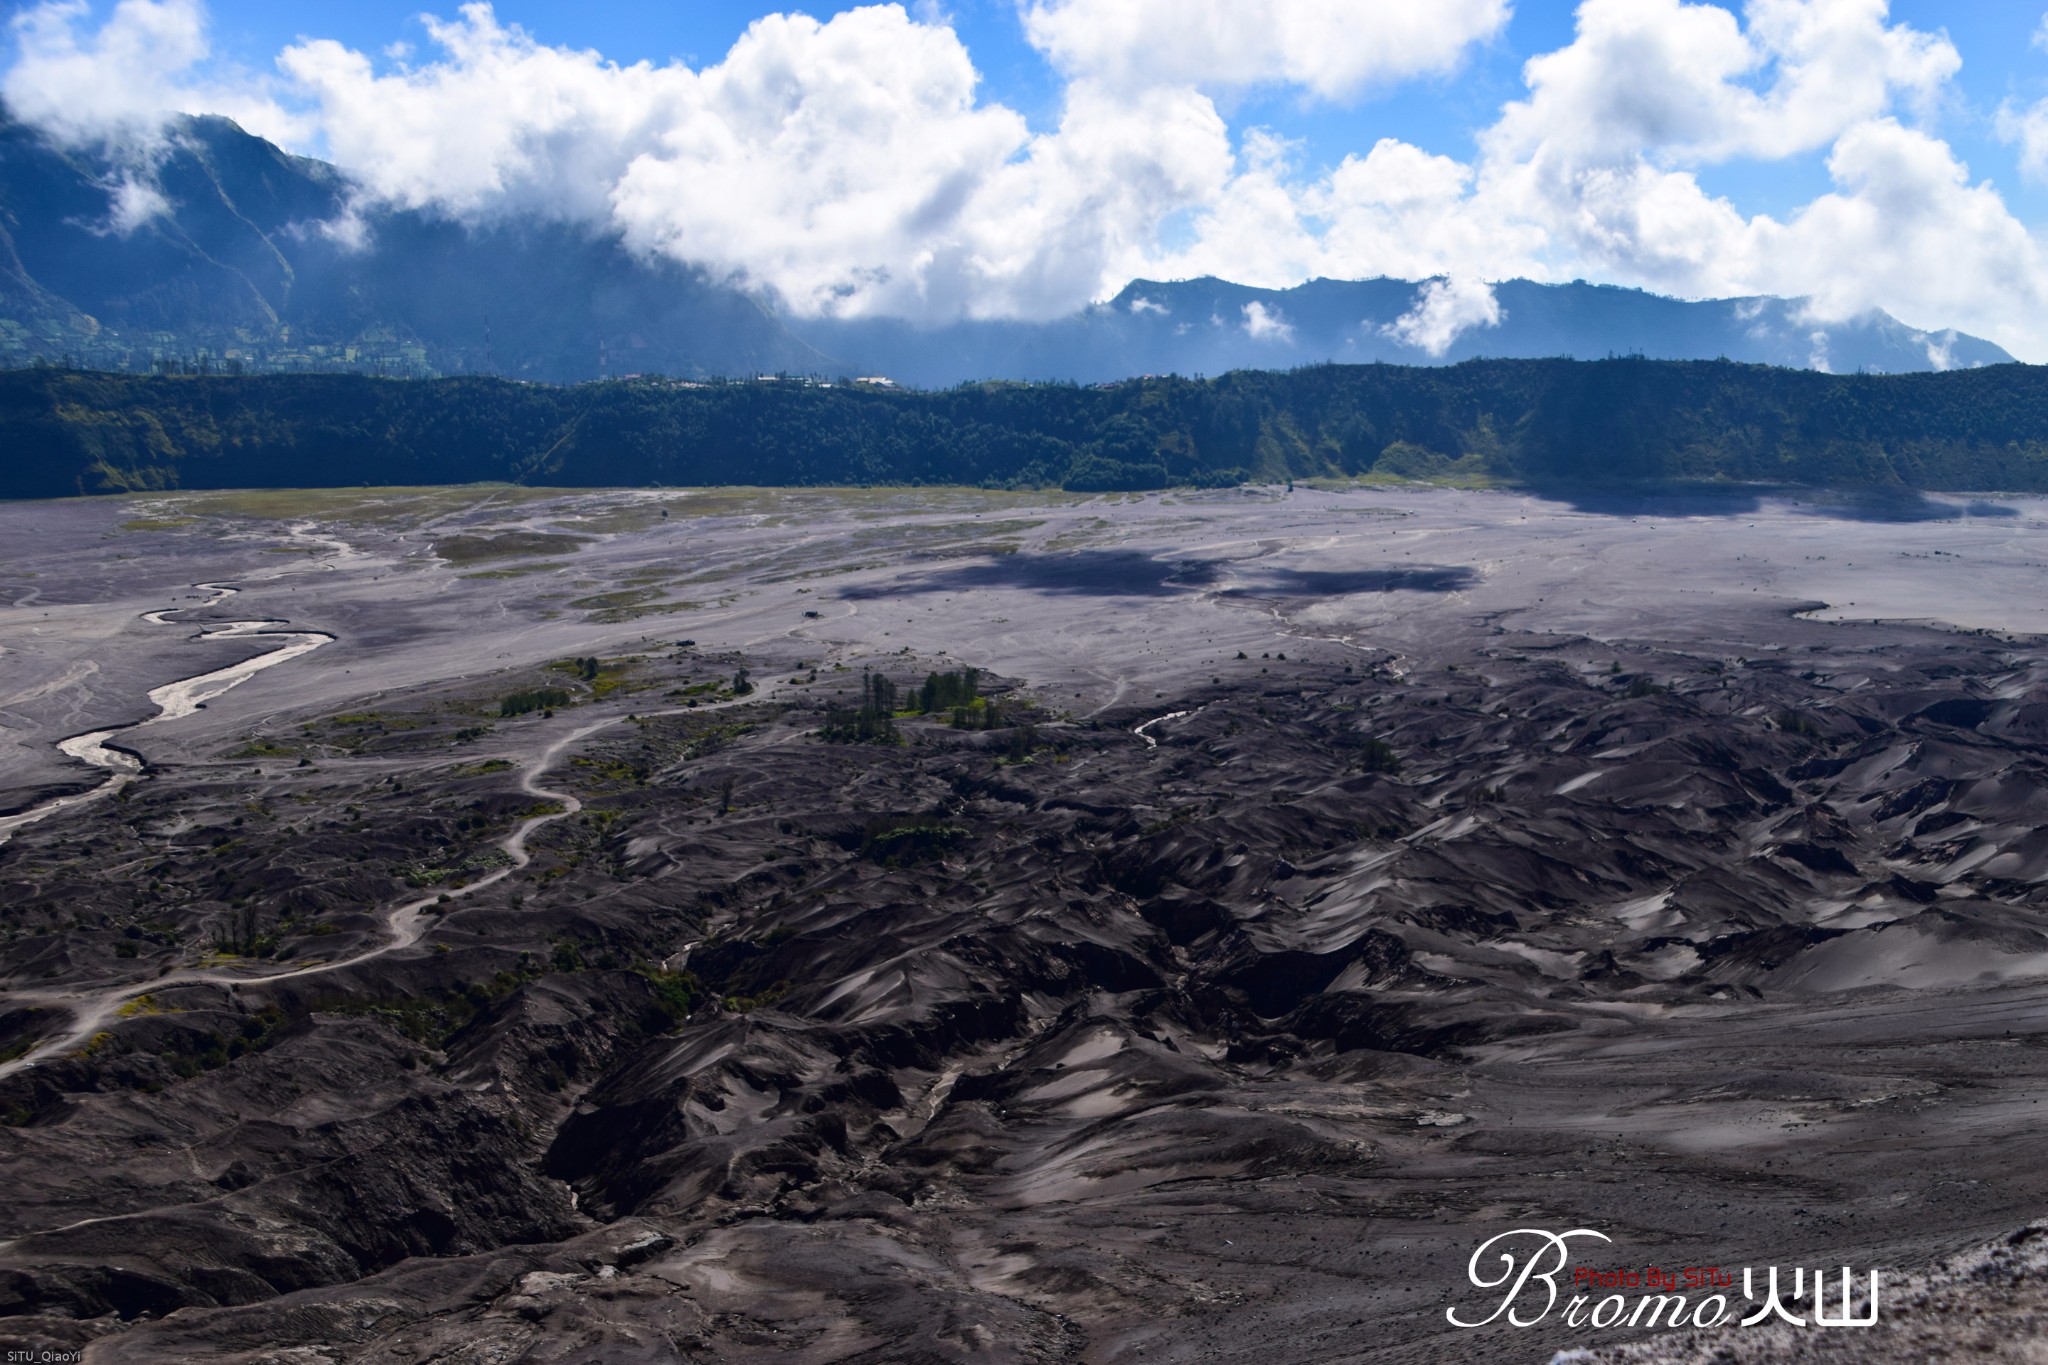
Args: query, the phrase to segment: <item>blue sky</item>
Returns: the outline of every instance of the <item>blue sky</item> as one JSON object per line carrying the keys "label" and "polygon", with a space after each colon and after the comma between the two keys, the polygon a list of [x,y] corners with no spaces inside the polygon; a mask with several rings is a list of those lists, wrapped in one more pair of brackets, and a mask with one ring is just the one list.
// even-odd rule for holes
{"label": "blue sky", "polygon": [[1817,318],[1882,307],[1920,327],[1958,326],[2048,360],[2048,52],[2041,4],[1860,0],[1586,0],[987,0],[799,11],[713,0],[419,5],[418,0],[38,0],[14,4],[0,94],[55,136],[125,148],[146,183],[153,122],[169,111],[218,112],[360,175],[363,206],[431,207],[458,217],[546,211],[733,276],[798,311],[944,316],[1050,316],[1112,293],[1130,276],[1211,273],[1278,286],[1316,275],[1451,276],[1478,321],[1488,279],[1593,278],[1691,296],[1767,293],[1808,296]]}
{"label": "blue sky", "polygon": [[[1574,3],[1521,0],[1498,40],[1475,46],[1455,75],[1408,82],[1346,102],[1306,99],[1287,89],[1250,94],[1238,106],[1243,115],[1305,141],[1307,159],[1330,166],[1386,135],[1463,158],[1472,155],[1475,134],[1491,123],[1501,104],[1522,94],[1521,65],[1572,40]],[[1950,36],[1964,58],[1955,104],[1941,119],[1944,134],[1976,175],[1998,181],[2010,201],[2048,214],[2048,189],[2021,181],[2011,147],[1998,139],[1994,118],[2001,103],[2048,97],[2048,53],[2033,42],[2048,5],[2000,0],[1894,0],[1893,19]],[[594,49],[616,63],[681,61],[697,67],[718,60],[757,17],[788,10],[824,17],[851,6],[768,6],[724,0],[607,0],[601,4],[532,0],[498,0],[495,13],[547,43]],[[301,37],[327,37],[375,54],[396,42],[424,43],[423,12],[453,13],[457,6],[407,0],[216,0],[211,6],[218,49],[251,68],[267,66],[273,54]],[[958,0],[938,7],[973,55],[986,97],[1012,106],[1041,128],[1057,121],[1062,82],[1053,67],[1026,41],[1015,0]],[[1747,162],[1719,168],[1708,179],[1712,187],[1762,211],[1785,212],[1826,186],[1824,156],[1810,155],[1783,162]]]}

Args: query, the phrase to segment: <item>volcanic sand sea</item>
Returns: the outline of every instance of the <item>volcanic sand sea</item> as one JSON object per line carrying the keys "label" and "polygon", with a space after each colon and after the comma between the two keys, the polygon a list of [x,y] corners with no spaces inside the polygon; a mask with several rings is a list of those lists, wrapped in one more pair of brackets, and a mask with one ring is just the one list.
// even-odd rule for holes
{"label": "volcanic sand sea", "polygon": [[[321,644],[127,737],[149,773],[116,798],[21,827],[0,858],[12,916],[3,966],[17,1006],[143,999],[155,972],[212,963],[143,1009],[108,1010],[84,1060],[28,1015],[3,1166],[22,1198],[11,1260],[23,1330],[112,1359],[217,1359],[274,1331],[280,1291],[314,1317],[371,1294],[399,1303],[366,1338],[299,1328],[343,1360],[580,1341],[614,1359],[688,1339],[720,1358],[939,1358],[1533,1360],[1614,1337],[1449,1329],[1472,1247],[1512,1225],[1602,1227],[1612,1260],[1913,1265],[2027,1222],[2048,1198],[2035,1147],[2048,1020],[2038,781],[2048,505],[2029,499],[1659,498],[1307,486],[1089,498],[951,490],[425,490],[161,495],[0,506],[2,807],[25,808],[92,783],[57,742],[148,717],[151,689],[252,658],[277,642],[206,635],[231,617]],[[1015,767],[930,727],[900,752],[819,746],[806,701],[874,667],[915,679],[963,663],[985,670],[1054,747]],[[563,943],[680,964],[731,989],[662,1043],[610,1029],[607,1003],[642,979],[587,962],[526,979],[461,1030],[407,1043],[391,1003],[525,968]],[[203,951],[268,877],[306,903],[290,965]],[[362,864],[435,861],[423,838],[476,843],[455,902],[359,890]],[[555,715],[495,719],[495,698],[601,655],[621,683]],[[187,1250],[189,1219],[222,1219],[310,1249],[259,1286],[254,1252]],[[724,730],[681,698],[743,665],[773,682]],[[187,1077],[164,1059],[245,1021],[248,1055]],[[421,1142],[443,1115],[498,1173],[443,1172]],[[332,1215],[311,1180],[345,1148],[370,1194]],[[900,861],[873,848],[892,812],[956,844]],[[389,1182],[469,1188],[498,1211],[422,1212]],[[392,906],[430,907],[418,941],[367,957]],[[601,785],[665,736],[656,709],[694,723],[638,781]],[[1399,751],[1398,774],[1358,765],[1361,726]],[[500,855],[536,819],[542,872]],[[123,939],[142,881],[168,891]],[[185,1134],[156,1156],[131,1133]],[[354,913],[313,904],[345,883]]]}

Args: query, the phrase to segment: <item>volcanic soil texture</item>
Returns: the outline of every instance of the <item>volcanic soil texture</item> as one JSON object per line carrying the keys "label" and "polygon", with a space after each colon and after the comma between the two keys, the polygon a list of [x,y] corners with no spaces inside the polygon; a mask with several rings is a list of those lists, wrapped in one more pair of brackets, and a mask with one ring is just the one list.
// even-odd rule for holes
{"label": "volcanic soil texture", "polygon": [[[2042,504],[1942,502],[1876,508],[1770,498],[1573,503],[1507,493],[1305,488],[1119,499],[931,492],[538,493],[515,488],[177,495],[0,507],[0,715],[9,745],[0,862],[0,1342],[98,1361],[1469,1361],[1945,1358],[1973,1347],[2016,1361],[2040,1333],[2041,1096],[2048,1092],[2048,713]],[[1882,1267],[1898,1290],[1877,1327],[1665,1337],[1564,1326],[1455,1328],[1445,1310],[1486,1308],[1467,1267],[1482,1240],[1515,1227],[1600,1230],[1602,1265]],[[299,642],[300,653],[199,686],[180,715],[148,694]],[[133,763],[117,772],[56,747],[102,729]]]}

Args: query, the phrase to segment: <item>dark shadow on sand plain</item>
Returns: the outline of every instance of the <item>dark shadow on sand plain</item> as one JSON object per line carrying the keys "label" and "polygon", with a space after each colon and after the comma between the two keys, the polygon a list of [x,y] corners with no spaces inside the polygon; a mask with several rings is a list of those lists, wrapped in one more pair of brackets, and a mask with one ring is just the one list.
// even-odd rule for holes
{"label": "dark shadow on sand plain", "polygon": [[1979,500],[1964,502],[1945,501],[1914,489],[1875,489],[1871,490],[1804,490],[1787,498],[1800,514],[1830,519],[1886,524],[1905,524],[1961,520],[1971,517],[2009,518],[2019,516],[2018,508]]}
{"label": "dark shadow on sand plain", "polygon": [[1206,587],[1217,581],[1217,563],[1195,559],[1161,560],[1133,550],[1084,550],[1066,554],[1009,554],[887,584],[850,587],[840,594],[844,599],[863,600],[917,593],[964,591],[979,588],[1011,588],[1056,595],[1162,597]]}
{"label": "dark shadow on sand plain", "polygon": [[[848,587],[841,593],[842,599],[865,600],[924,593],[965,591],[980,588],[1009,588],[1060,596],[1129,597],[1163,597],[1213,587],[1221,580],[1224,562],[1198,559],[1158,559],[1133,550],[1087,550],[1066,554],[1009,554],[884,584]],[[1301,597],[1326,597],[1368,592],[1413,591],[1444,593],[1460,590],[1477,580],[1474,570],[1461,566],[1420,565],[1401,568],[1321,571],[1246,563],[1238,575],[1243,581],[1223,594]]]}
{"label": "dark shadow on sand plain", "polygon": [[1468,566],[1420,565],[1391,568],[1348,570],[1305,570],[1260,566],[1255,576],[1262,580],[1226,590],[1224,596],[1330,597],[1364,593],[1407,591],[1447,593],[1466,589],[1478,581],[1478,574]]}
{"label": "dark shadow on sand plain", "polygon": [[1563,503],[1575,511],[1614,517],[1736,517],[1758,513],[1767,499],[1783,502],[1802,515],[1839,520],[1884,524],[1905,524],[1979,517],[2017,517],[2018,508],[1978,499],[1966,502],[1950,501],[1918,489],[1903,488],[1832,489],[1798,485],[1691,483],[1676,482],[1627,485],[1586,485],[1537,483],[1524,486],[1524,491],[1542,500]]}

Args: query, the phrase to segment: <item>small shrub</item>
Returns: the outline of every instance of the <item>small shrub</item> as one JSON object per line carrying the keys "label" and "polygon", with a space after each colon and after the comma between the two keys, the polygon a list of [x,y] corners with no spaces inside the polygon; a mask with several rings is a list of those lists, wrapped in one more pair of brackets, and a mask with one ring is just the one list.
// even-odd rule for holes
{"label": "small shrub", "polygon": [[509,718],[537,711],[550,711],[556,707],[566,707],[571,701],[570,694],[562,689],[552,688],[536,688],[509,694],[501,700],[499,714],[501,718]]}
{"label": "small shrub", "polygon": [[1362,743],[1359,764],[1362,771],[1369,773],[1394,774],[1399,772],[1400,764],[1398,756],[1391,746],[1377,738],[1368,738]]}

